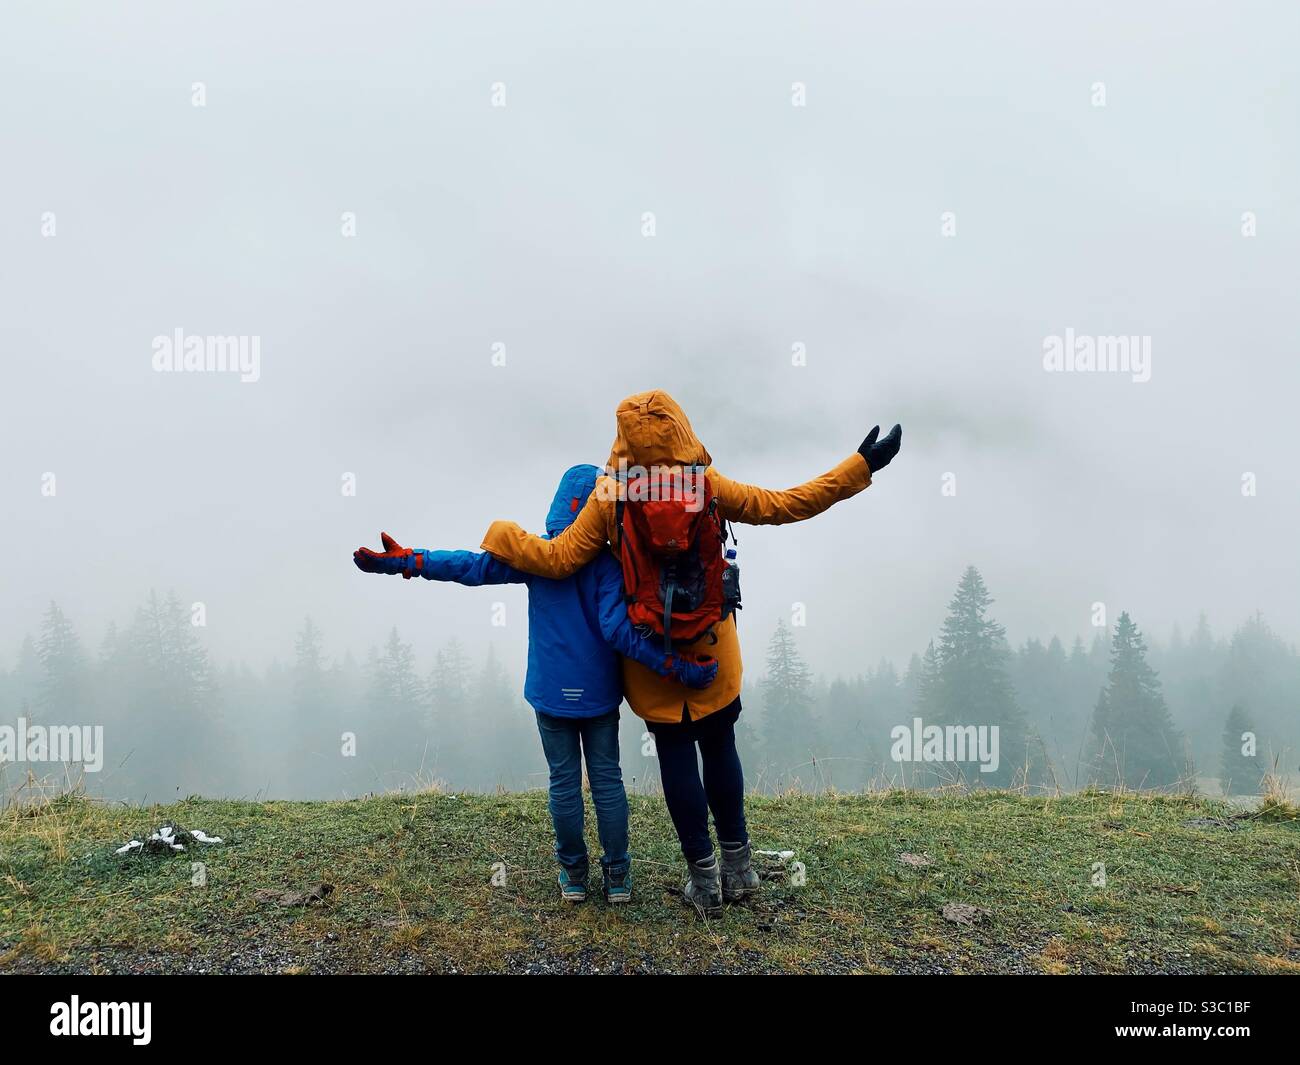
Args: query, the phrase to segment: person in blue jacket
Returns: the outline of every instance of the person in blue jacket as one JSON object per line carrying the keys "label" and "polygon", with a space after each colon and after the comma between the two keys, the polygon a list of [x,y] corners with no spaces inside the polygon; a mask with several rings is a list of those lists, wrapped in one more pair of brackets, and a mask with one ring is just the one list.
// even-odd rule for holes
{"label": "person in blue jacket", "polygon": [[[567,901],[580,902],[586,899],[589,868],[584,832],[581,768],[584,755],[602,849],[602,892],[608,903],[627,903],[632,895],[628,846],[628,806],[619,765],[618,716],[623,697],[620,654],[634,659],[663,675],[695,688],[705,688],[717,674],[716,660],[691,661],[678,655],[665,655],[660,642],[643,637],[627,618],[621,565],[607,551],[571,576],[554,581],[517,570],[485,553],[404,548],[383,532],[383,553],[360,547],[354,554],[355,564],[363,571],[456,582],[467,586],[521,582],[529,587],[529,643],[524,697],[534,709],[549,770],[549,806],[555,833],[561,895]],[[574,521],[594,487],[600,471],[593,465],[576,465],[564,473],[546,519],[546,535],[553,538]]]}

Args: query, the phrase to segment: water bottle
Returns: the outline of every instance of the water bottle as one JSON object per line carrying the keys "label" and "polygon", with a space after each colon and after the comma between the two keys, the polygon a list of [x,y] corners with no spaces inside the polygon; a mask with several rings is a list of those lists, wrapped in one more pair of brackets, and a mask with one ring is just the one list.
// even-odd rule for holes
{"label": "water bottle", "polygon": [[728,617],[732,612],[741,608],[741,596],[739,583],[740,571],[736,561],[737,552],[733,547],[724,551],[724,567],[722,577],[723,595],[722,618]]}

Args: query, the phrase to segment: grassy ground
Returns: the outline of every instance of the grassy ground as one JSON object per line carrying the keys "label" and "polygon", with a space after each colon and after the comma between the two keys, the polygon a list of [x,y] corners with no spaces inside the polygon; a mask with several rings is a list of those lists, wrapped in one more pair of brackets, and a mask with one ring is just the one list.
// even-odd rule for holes
{"label": "grassy ground", "polygon": [[[660,798],[632,796],[635,902],[614,911],[596,897],[576,909],[557,899],[545,797],[541,792],[498,796],[423,794],[331,803],[190,801],[144,810],[63,799],[36,810],[0,814],[0,969],[15,971],[252,971],[1047,972],[1300,972],[1300,826],[1291,817],[1230,819],[1227,807],[1201,799],[1097,795],[1034,799],[1001,793],[941,797],[899,792],[860,796],[753,798],[748,809],[756,847],[794,850],[807,871],[805,886],[768,882],[760,900],[707,922],[694,916],[676,893],[683,870]],[[167,820],[225,838],[200,854],[114,856],[116,845]],[[323,902],[288,908],[269,896],[320,882],[335,887]],[[951,922],[940,911],[951,901],[983,906],[990,915],[972,927]],[[899,861],[900,852],[926,853],[933,863],[914,867]],[[206,887],[191,883],[194,857],[206,864]],[[505,885],[492,886],[493,865],[505,863]],[[1105,863],[1105,886],[1093,884],[1097,862]],[[1222,823],[1185,825],[1194,818],[1226,818]]]}

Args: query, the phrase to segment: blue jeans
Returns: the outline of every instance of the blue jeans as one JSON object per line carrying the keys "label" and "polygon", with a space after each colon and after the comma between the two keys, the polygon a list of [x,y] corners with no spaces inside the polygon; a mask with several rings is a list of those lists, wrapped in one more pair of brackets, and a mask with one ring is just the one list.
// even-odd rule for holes
{"label": "blue jeans", "polygon": [[588,779],[595,808],[599,838],[604,852],[601,866],[615,873],[625,873],[630,863],[628,848],[628,805],[621,774],[618,737],[619,712],[617,708],[598,717],[566,718],[537,713],[537,723],[549,769],[549,806],[556,838],[556,858],[565,868],[584,875],[589,864],[584,834],[584,806],[582,792],[582,759],[585,754]]}

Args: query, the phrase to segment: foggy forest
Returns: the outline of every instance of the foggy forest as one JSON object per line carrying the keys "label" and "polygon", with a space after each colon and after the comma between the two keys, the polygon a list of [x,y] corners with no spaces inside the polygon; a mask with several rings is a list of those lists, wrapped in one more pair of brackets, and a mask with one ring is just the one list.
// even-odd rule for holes
{"label": "foggy forest", "polygon": [[[1300,656],[1256,613],[1217,633],[1204,614],[1158,642],[1125,613],[1087,640],[1043,634],[1010,646],[980,574],[973,566],[964,573],[930,644],[903,661],[864,662],[856,673],[816,676],[800,653],[800,626],[784,618],[758,634],[742,616],[742,634],[766,653],[746,681],[738,738],[751,787],[761,791],[966,786],[1016,787],[1052,793],[1093,785],[1200,790],[1231,795],[1255,795],[1267,774],[1285,775],[1299,742]],[[151,592],[133,613],[91,645],[57,603],[51,603],[0,679],[5,718],[104,726],[103,770],[83,777],[75,764],[52,774],[55,784],[76,780],[97,796],[135,801],[163,801],[192,794],[286,798],[338,798],[401,790],[520,790],[545,786],[546,772],[518,675],[491,650],[477,657],[455,638],[434,647],[394,628],[369,648],[330,650],[329,632],[307,617],[266,669],[213,660],[191,607],[172,593]],[[939,725],[977,720],[1000,727],[1002,750],[996,772],[895,759],[892,734],[916,719]],[[649,792],[658,787],[649,734],[626,714],[620,738],[627,786]],[[4,767],[10,789],[25,781],[22,763]],[[1242,754],[1244,734],[1255,736],[1255,755]]]}

